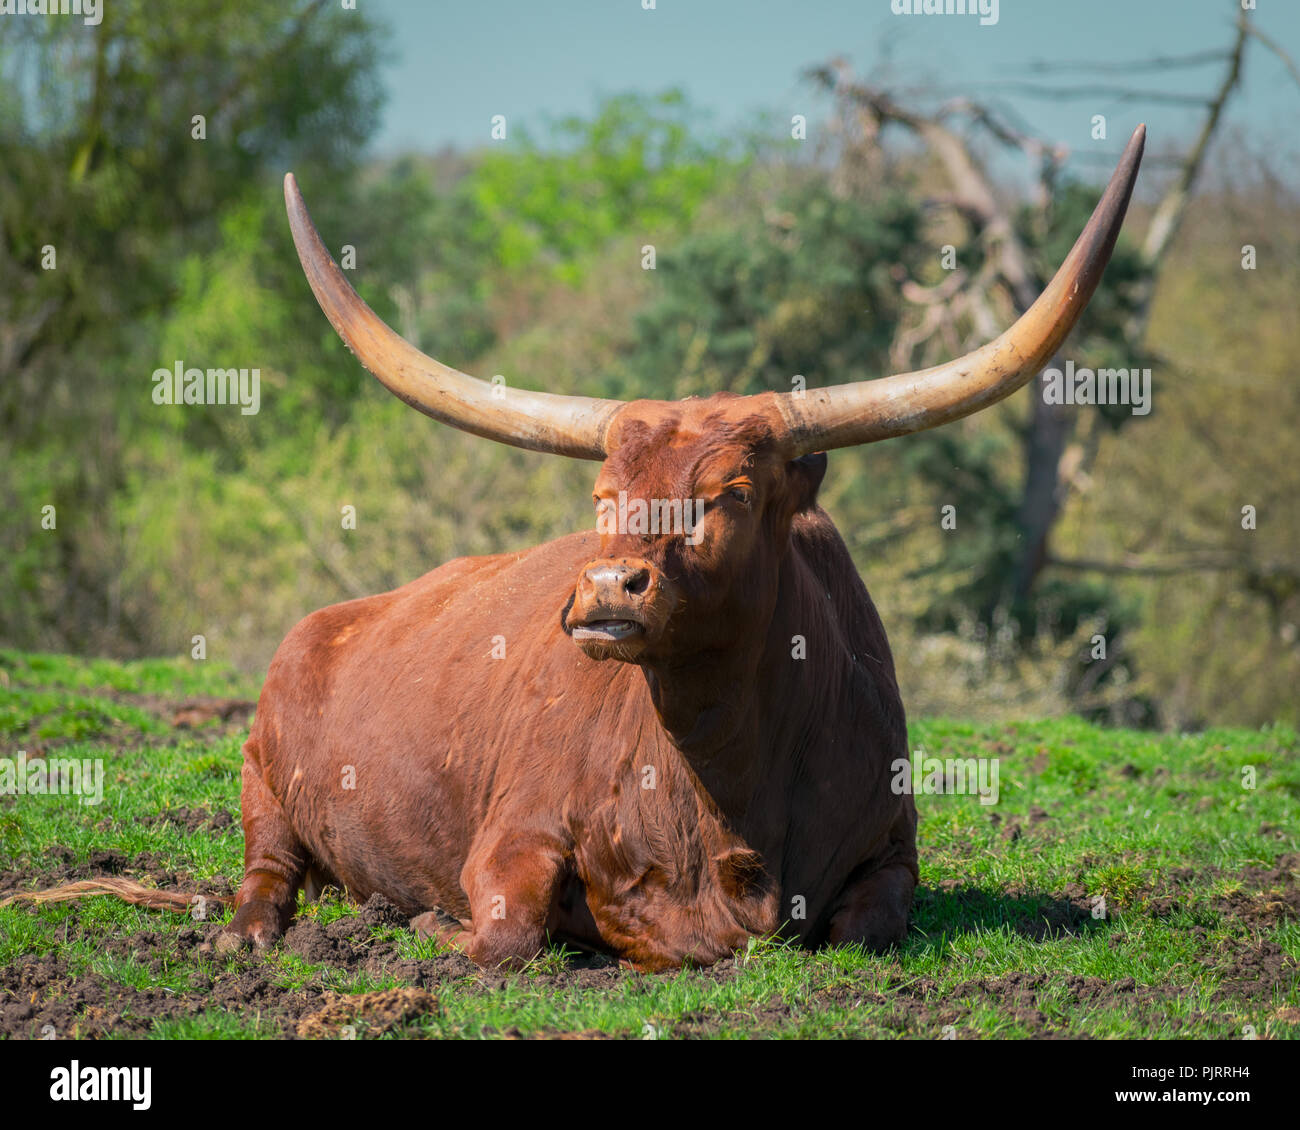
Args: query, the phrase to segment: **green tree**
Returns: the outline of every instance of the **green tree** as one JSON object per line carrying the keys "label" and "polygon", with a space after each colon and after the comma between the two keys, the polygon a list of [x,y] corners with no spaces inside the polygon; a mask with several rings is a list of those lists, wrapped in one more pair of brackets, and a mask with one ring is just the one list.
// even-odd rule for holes
{"label": "green tree", "polygon": [[[374,75],[377,34],[366,18],[322,2],[253,7],[228,0],[189,9],[184,20],[159,19],[157,7],[138,0],[105,4],[102,24],[91,28],[76,19],[7,21],[0,51],[0,461],[7,469],[0,502],[11,516],[0,544],[0,586],[16,595],[5,607],[5,637],[91,649],[119,636],[138,637],[138,627],[120,617],[119,585],[126,547],[112,514],[111,497],[125,480],[126,446],[156,419],[150,373],[176,359],[158,356],[157,327],[179,294],[194,290],[191,256],[221,242],[225,211],[274,182],[288,161],[328,182],[352,166],[359,146],[375,125],[379,97]],[[40,530],[39,509],[54,504],[60,516],[55,530]]]}

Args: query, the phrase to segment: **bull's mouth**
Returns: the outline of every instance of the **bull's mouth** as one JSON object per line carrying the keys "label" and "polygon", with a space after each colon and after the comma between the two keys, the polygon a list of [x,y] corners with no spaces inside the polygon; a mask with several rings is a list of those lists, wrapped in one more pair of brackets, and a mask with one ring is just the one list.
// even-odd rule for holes
{"label": "bull's mouth", "polygon": [[637,620],[608,618],[610,619],[594,619],[581,624],[571,624],[572,638],[578,642],[596,642],[617,643],[645,635],[645,626]]}

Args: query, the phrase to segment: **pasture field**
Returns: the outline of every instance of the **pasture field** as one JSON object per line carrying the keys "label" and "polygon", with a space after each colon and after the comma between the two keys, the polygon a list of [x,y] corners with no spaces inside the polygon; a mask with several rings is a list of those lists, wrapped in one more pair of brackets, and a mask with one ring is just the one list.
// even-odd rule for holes
{"label": "pasture field", "polygon": [[[914,719],[910,742],[932,757],[998,757],[1001,795],[994,806],[974,796],[919,796],[921,879],[907,943],[886,957],[848,949],[807,953],[766,941],[711,969],[642,976],[601,958],[550,951],[520,973],[487,972],[409,932],[397,911],[378,897],[360,908],[334,891],[301,911],[287,937],[268,955],[215,956],[210,939],[231,911],[222,908],[202,919],[126,905],[112,897],[0,907],[0,1033],[10,1038],[561,1037],[1189,1038],[1300,1038],[1300,744],[1293,729],[1213,730],[1181,736],[1097,728],[1075,718],[1000,725]],[[170,889],[229,896],[242,875],[238,766],[256,686],[210,663],[159,661],[124,664],[0,650],[0,757],[102,759],[106,777],[101,804],[87,805],[75,796],[0,796],[0,897],[82,879],[119,876]]]}

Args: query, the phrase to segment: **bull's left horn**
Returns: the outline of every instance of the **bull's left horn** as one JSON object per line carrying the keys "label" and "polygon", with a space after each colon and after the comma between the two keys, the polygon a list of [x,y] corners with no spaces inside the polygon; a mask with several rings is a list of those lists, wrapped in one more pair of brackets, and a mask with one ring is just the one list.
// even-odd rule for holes
{"label": "bull's left horn", "polygon": [[325,248],[310,217],[292,174],[287,174],[284,189],[291,230],[303,269],[317,300],[332,326],[365,367],[399,398],[429,416],[463,430],[521,448],[591,459],[605,458],[605,433],[612,417],[623,405],[618,401],[497,387],[451,368],[420,352],[386,325],[357,294]]}
{"label": "bull's left horn", "polygon": [[926,429],[966,416],[1002,399],[1019,389],[1050,359],[1074,325],[1095,290],[1115,244],[1135,182],[1144,146],[1145,125],[1137,126],[1092,217],[1053,279],[1032,306],[1001,336],[965,356],[930,369],[879,379],[779,395],[779,404],[791,431],[796,455],[872,442]]}

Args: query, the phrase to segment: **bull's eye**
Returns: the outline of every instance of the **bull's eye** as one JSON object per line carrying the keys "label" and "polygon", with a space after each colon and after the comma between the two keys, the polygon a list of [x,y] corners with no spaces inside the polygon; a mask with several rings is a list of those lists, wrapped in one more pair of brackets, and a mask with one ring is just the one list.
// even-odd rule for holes
{"label": "bull's eye", "polygon": [[730,488],[727,492],[729,496],[743,505],[748,506],[752,500],[752,492],[746,487],[737,486]]}
{"label": "bull's eye", "polygon": [[596,529],[603,534],[607,534],[615,532],[613,525],[616,518],[616,505],[611,499],[595,499],[596,521]]}

